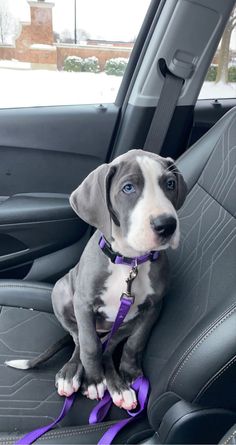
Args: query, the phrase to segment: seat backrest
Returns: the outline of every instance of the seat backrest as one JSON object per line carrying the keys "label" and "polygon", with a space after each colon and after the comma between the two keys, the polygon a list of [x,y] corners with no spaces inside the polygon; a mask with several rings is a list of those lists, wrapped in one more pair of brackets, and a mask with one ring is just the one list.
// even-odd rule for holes
{"label": "seat backrest", "polygon": [[235,382],[236,376],[236,201],[236,107],[228,113],[200,140],[179,160],[178,166],[185,176],[189,189],[189,194],[183,207],[179,212],[181,232],[180,247],[175,251],[169,251],[171,271],[171,280],[170,289],[165,299],[162,314],[153,331],[144,357],[144,370],[150,380],[152,389],[148,409],[149,419],[153,427],[156,428],[165,411],[177,397],[203,405],[232,408],[236,410]]}

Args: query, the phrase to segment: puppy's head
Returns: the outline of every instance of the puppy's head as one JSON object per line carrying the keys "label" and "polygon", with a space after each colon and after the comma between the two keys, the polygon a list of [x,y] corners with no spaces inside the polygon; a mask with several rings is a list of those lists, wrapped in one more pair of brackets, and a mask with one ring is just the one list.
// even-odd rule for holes
{"label": "puppy's head", "polygon": [[109,241],[118,241],[118,245],[139,252],[147,252],[151,250],[161,250],[169,247],[176,248],[179,242],[179,223],[176,211],[183,205],[187,192],[187,188],[183,178],[171,158],[163,158],[157,155],[139,150],[133,150],[115,159],[111,164],[104,164],[92,172],[72,194],[70,200],[71,206],[80,217],[100,230]]}

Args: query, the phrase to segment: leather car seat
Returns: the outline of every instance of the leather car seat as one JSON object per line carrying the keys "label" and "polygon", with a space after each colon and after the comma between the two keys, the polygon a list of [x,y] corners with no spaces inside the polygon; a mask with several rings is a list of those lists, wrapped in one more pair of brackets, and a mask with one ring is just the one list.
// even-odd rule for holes
{"label": "leather car seat", "polygon": [[[145,375],[150,379],[151,391],[146,416],[125,429],[116,439],[116,443],[138,443],[145,439],[147,443],[217,443],[223,435],[236,421],[236,199],[236,107],[230,111],[205,135],[179,159],[178,166],[185,176],[189,191],[185,204],[179,213],[181,228],[181,243],[177,250],[168,252],[172,274],[170,288],[165,300],[161,316],[150,337],[143,361]],[[54,376],[71,352],[69,347],[62,350],[40,368],[27,371],[6,368],[3,362],[7,359],[34,357],[62,336],[64,332],[53,315],[50,300],[51,285],[10,280],[0,282],[0,358],[1,362],[0,405],[0,443],[10,445],[24,433],[48,423],[58,416],[63,401],[57,394],[54,385]],[[46,434],[38,443],[77,444],[96,443],[112,422],[127,414],[113,407],[107,422],[92,426],[87,425],[89,412],[95,404],[79,394],[72,410],[57,429]]]}
{"label": "leather car seat", "polygon": [[219,443],[221,445],[235,445],[236,443],[236,424],[234,424],[227,432],[224,436]]}

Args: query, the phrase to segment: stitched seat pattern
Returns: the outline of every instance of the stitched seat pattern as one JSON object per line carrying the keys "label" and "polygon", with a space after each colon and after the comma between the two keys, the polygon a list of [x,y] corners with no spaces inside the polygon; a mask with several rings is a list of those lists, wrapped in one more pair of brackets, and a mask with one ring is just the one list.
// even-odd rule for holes
{"label": "stitched seat pattern", "polygon": [[[0,314],[0,431],[20,433],[51,423],[58,415],[62,407],[65,398],[58,396],[55,386],[55,375],[69,358],[72,352],[72,346],[68,346],[58,353],[44,364],[40,365],[37,369],[21,370],[8,367],[3,363],[7,360],[22,358],[34,358],[66,334],[53,314],[29,309],[2,306]],[[73,408],[59,426],[87,425],[89,414],[96,402],[92,402],[80,394],[76,399]],[[126,413],[115,407],[111,412],[111,418],[118,419],[126,417]]]}
{"label": "stitched seat pattern", "polygon": [[[222,133],[209,158],[197,182],[190,192],[183,207],[180,211],[181,242],[177,251],[168,251],[171,268],[171,287],[165,299],[163,313],[152,334],[145,356],[145,369],[153,388],[149,405],[149,414],[155,416],[159,406],[159,396],[166,391],[172,391],[189,401],[193,400],[210,379],[222,369],[236,354],[236,312],[235,308],[236,294],[236,172],[236,110],[234,110],[224,132]],[[218,402],[224,406],[232,406],[232,397],[225,396]],[[223,372],[217,382],[220,387]],[[236,409],[236,401],[233,402]]]}
{"label": "stitched seat pattern", "polygon": [[0,315],[0,431],[19,431],[39,425],[39,426],[53,420],[52,412],[56,412],[60,410],[62,401],[56,396],[56,389],[54,385],[55,372],[62,362],[60,358],[60,354],[57,354],[58,360],[53,359],[45,365],[36,370],[19,370],[7,367],[4,363],[7,360],[19,358],[32,358],[38,355],[46,349],[52,342],[56,341],[65,334],[57,321],[53,315],[29,309],[9,307],[2,307]]}
{"label": "stitched seat pattern", "polygon": [[224,436],[221,440],[220,443],[220,445],[235,445],[236,443],[236,425],[233,425],[230,429]]}

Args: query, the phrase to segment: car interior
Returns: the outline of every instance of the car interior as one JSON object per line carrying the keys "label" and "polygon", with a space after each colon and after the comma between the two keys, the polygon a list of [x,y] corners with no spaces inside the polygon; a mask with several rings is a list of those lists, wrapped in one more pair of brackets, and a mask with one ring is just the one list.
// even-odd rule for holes
{"label": "car interior", "polygon": [[[117,435],[113,443],[126,444],[193,444],[236,443],[236,166],[236,97],[198,100],[199,92],[235,4],[235,0],[152,0],[135,44],[116,99],[114,103],[0,109],[0,174],[1,180],[0,203],[0,373],[0,444],[12,445],[27,432],[51,422],[58,416],[64,401],[55,391],[55,375],[72,353],[72,346],[67,346],[38,368],[25,371],[6,367],[4,361],[19,358],[34,358],[66,334],[52,311],[51,294],[54,283],[76,264],[93,230],[74,213],[69,203],[70,194],[94,168],[134,148],[146,149],[149,130],[154,128],[148,150],[174,159],[188,186],[188,197],[179,212],[181,235],[180,247],[176,250],[168,250],[171,273],[171,283],[160,317],[152,332],[143,357],[143,369],[151,387],[146,411]],[[78,393],[72,408],[59,425],[35,442],[45,444],[96,444],[107,429],[119,420],[127,417],[127,412],[113,406],[103,423],[88,425],[89,414],[96,403]],[[164,87],[167,74],[182,79],[179,95],[170,94]],[[163,144],[158,144],[155,138],[161,130],[154,115],[162,116],[166,130]],[[159,109],[161,98],[169,107]]]}

